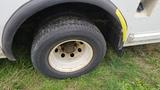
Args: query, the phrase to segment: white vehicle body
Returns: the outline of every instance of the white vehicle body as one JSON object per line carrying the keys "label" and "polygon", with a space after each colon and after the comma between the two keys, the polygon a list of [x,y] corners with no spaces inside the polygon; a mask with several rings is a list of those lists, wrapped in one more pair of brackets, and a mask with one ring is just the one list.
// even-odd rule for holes
{"label": "white vehicle body", "polygon": [[[126,21],[128,29],[127,34],[127,39],[124,44],[124,47],[129,46],[131,46],[143,44],[156,43],[160,42],[160,0],[111,0],[112,3],[120,10]],[[0,58],[8,58],[3,51],[2,43],[2,39],[6,25],[7,23],[10,19],[15,13],[17,11],[24,5],[30,1],[37,1],[38,3],[38,0],[1,0],[0,7],[0,46],[1,47],[0,54],[1,57]],[[137,12],[137,9],[141,1],[145,3],[144,10],[141,12]],[[101,1],[110,1],[108,0],[98,0]],[[74,1],[78,1],[76,0],[71,0]],[[56,1],[58,0],[54,0]]]}
{"label": "white vehicle body", "polygon": [[137,13],[137,8],[141,0],[112,0],[116,6],[120,9],[124,16],[128,25],[128,33],[127,31],[128,38],[126,44],[125,42],[125,46],[129,46],[143,44],[153,43],[160,42],[160,19],[159,21],[160,15],[160,0],[142,0],[146,2],[146,5],[145,10],[139,13],[138,11]]}

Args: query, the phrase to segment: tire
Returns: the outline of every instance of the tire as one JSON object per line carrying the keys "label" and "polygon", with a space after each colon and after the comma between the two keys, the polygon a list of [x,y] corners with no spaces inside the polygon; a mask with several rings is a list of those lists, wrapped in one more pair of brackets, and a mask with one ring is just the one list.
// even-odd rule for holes
{"label": "tire", "polygon": [[35,68],[39,70],[41,73],[50,77],[53,77],[61,79],[66,78],[70,78],[79,76],[84,74],[88,72],[94,68],[98,65],[101,59],[105,56],[106,50],[106,42],[103,36],[99,30],[95,25],[84,19],[78,17],[68,16],[63,16],[56,19],[50,21],[40,27],[38,32],[34,39],[32,46],[31,54],[32,62]]}

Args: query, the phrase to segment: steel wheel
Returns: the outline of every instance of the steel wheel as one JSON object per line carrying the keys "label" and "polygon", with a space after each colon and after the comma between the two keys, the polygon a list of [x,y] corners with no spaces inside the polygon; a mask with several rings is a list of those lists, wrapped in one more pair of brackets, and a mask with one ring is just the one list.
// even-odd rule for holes
{"label": "steel wheel", "polygon": [[79,70],[83,68],[87,65],[89,64],[92,59],[93,55],[93,50],[91,46],[86,42],[79,40],[71,40],[63,42],[62,43],[58,45],[54,48],[51,51],[49,55],[49,63],[51,67],[58,71],[63,72],[73,72]]}

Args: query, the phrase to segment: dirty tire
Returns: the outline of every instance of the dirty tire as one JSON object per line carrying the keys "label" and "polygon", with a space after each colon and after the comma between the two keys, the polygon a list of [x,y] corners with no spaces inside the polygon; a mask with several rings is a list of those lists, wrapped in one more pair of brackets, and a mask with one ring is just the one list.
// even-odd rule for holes
{"label": "dirty tire", "polygon": [[[102,60],[105,55],[106,51],[106,42],[103,36],[100,31],[95,25],[91,23],[87,20],[83,19],[79,17],[69,16],[63,16],[49,21],[45,24],[41,25],[40,29],[39,27],[39,31],[36,35],[33,42],[32,47],[31,54],[32,62],[35,68],[43,74],[47,76],[52,77],[59,78],[59,79],[76,77],[84,74],[88,72],[94,68],[99,64],[100,60]],[[78,40],[86,42],[92,49],[93,53],[91,59],[88,64],[81,68],[75,71],[64,71],[58,70],[51,66],[49,57],[51,52],[55,47],[61,43],[70,40]],[[66,67],[71,67],[69,66],[68,66],[66,63]],[[54,61],[53,59],[53,63],[54,65]]]}

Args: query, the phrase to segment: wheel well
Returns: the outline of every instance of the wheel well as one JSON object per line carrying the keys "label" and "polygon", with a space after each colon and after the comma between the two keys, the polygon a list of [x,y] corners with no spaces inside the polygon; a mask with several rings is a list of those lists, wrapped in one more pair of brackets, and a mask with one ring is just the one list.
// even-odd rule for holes
{"label": "wheel well", "polygon": [[[36,34],[38,30],[36,29],[40,22],[49,15],[56,13],[63,12],[74,12],[79,13],[91,20],[92,22],[96,24],[103,34],[108,42],[112,42],[110,43],[115,44],[116,39],[117,36],[119,38],[119,33],[121,33],[121,28],[118,21],[111,15],[107,12],[101,8],[98,7],[90,4],[80,3],[68,3],[64,4],[61,4],[50,7],[43,10],[35,14],[26,20],[20,27],[17,31],[14,37],[12,48],[12,50],[18,48],[24,48],[24,46],[29,50],[31,49],[31,47],[34,35]],[[16,54],[17,53],[13,51],[14,55],[17,56]],[[116,37],[114,37],[112,36],[117,35]],[[21,47],[22,45],[23,47]]]}

